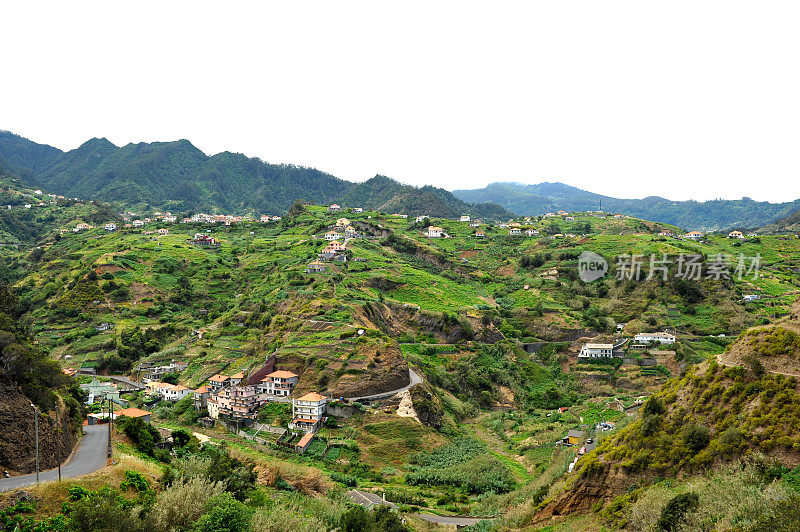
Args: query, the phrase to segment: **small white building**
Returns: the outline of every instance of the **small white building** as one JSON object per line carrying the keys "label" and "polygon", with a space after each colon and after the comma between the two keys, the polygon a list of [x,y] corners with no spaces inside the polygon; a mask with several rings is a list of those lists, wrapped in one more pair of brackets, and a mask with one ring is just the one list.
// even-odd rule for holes
{"label": "small white building", "polygon": [[471,218],[469,215],[462,215],[459,219],[460,222],[470,222]]}
{"label": "small white building", "polygon": [[525,234],[530,237],[531,236],[537,236],[541,233],[537,230],[533,229],[529,229],[525,231]]}
{"label": "small white building", "polygon": [[108,223],[104,225],[104,229],[107,231],[114,231],[117,229],[117,225],[114,223]]}
{"label": "small white building", "polygon": [[675,336],[671,334],[663,332],[656,332],[654,333],[639,333],[634,336],[634,341],[637,343],[642,343],[646,344],[648,343],[657,342],[661,344],[674,344],[676,340]]}
{"label": "small white building", "polygon": [[415,220],[417,223],[422,222],[426,219],[430,219],[430,217],[426,215],[416,216]]}
{"label": "small white building", "polygon": [[184,398],[193,393],[193,391],[185,386],[181,385],[175,385],[171,387],[163,389],[163,395],[164,399],[171,402],[175,402],[179,401]]}
{"label": "small white building", "polygon": [[588,343],[583,345],[577,359],[609,358],[613,357],[613,344],[609,343]]}
{"label": "small white building", "polygon": [[683,238],[688,240],[699,241],[705,236],[704,233],[697,231],[693,231],[686,233],[683,237]]}
{"label": "small white building", "polygon": [[328,207],[327,211],[330,213],[336,212],[340,212],[342,210],[340,205],[336,204],[333,204]]}
{"label": "small white building", "polygon": [[744,234],[740,231],[732,231],[728,233],[728,238],[740,239],[744,239],[745,238]]}
{"label": "small white building", "polygon": [[326,233],[325,232],[324,239],[327,241],[331,241],[340,239],[342,236],[339,232],[335,231],[330,231]]}
{"label": "small white building", "polygon": [[509,234],[511,236],[521,236],[522,232],[520,228],[515,228],[517,227],[510,229]]}
{"label": "small white building", "polygon": [[143,227],[145,223],[143,220],[137,219],[132,222],[132,226],[136,228]]}
{"label": "small white building", "polygon": [[427,238],[441,238],[446,234],[443,228],[436,226],[429,226],[427,229]]}

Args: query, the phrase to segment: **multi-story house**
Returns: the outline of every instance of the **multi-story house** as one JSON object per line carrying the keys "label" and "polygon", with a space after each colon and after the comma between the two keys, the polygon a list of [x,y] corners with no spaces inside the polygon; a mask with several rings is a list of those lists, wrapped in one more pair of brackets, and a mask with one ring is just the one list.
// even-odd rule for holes
{"label": "multi-story house", "polygon": [[292,401],[293,421],[289,424],[289,428],[303,430],[307,432],[315,432],[320,427],[326,411],[326,407],[328,400],[325,396],[314,392],[310,392],[297,399]]}

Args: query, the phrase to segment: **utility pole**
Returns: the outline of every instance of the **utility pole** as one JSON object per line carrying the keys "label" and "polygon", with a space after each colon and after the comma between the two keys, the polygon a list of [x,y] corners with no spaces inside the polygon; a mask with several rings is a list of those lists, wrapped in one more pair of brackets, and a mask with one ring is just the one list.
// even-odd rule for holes
{"label": "utility pole", "polygon": [[35,425],[35,458],[36,480],[36,484],[39,485],[39,471],[40,467],[39,458],[39,440],[38,417],[38,413],[35,405],[31,402],[31,406],[33,409]]}
{"label": "utility pole", "polygon": [[58,402],[56,402],[55,410],[56,412],[56,439],[57,447],[58,477],[58,481],[61,482],[61,435],[59,414],[58,407]]}
{"label": "utility pole", "polygon": [[110,457],[112,453],[111,450],[112,423],[113,417],[113,401],[108,397],[109,408],[108,431],[108,456]]}

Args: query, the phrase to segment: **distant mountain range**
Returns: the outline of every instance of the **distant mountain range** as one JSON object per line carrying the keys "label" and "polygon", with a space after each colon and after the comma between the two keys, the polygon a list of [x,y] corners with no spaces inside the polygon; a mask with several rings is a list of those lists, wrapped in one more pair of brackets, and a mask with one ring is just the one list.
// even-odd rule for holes
{"label": "distant mountain range", "polygon": [[354,183],[312,168],[282,164],[272,164],[240,154],[224,152],[209,157],[186,140],[131,144],[120,147],[103,138],[91,139],[76,149],[64,152],[54,147],[34,142],[9,132],[0,131],[0,164],[29,185],[70,197],[116,203],[134,209],[140,209],[147,206],[182,213],[193,211],[213,211],[237,214],[282,214],[298,199],[322,204],[337,203],[389,212],[450,218],[466,214],[489,220],[504,220],[516,215],[534,216],[557,210],[580,211],[601,209],[686,228],[702,230],[750,229],[765,226],[800,210],[800,200],[783,203],[758,202],[748,198],[738,200],[674,201],[665,198],[621,199],[590,192],[560,183],[521,184],[515,183],[493,183],[482,189],[449,191],[432,186],[414,187],[380,175],[361,183]]}
{"label": "distant mountain range", "polygon": [[179,213],[191,211],[216,211],[228,213],[282,214],[298,199],[319,203],[334,203],[412,215],[427,215],[452,218],[465,213],[488,219],[508,219],[514,215],[498,205],[484,204],[474,205],[463,202],[444,189],[429,186],[416,188],[383,176],[377,176],[363,183],[354,183],[311,168],[280,164],[271,164],[240,154],[225,152],[209,157],[186,140],[134,144],[118,147],[102,137],[91,139],[76,149],[65,152],[51,146],[39,144],[9,132],[0,131],[0,164],[29,184],[64,196],[118,203],[133,208],[151,207],[171,210]]}
{"label": "distant mountain range", "polygon": [[590,192],[560,183],[545,183],[530,185],[499,182],[480,189],[452,191],[457,198],[470,202],[492,202],[521,215],[532,216],[560,210],[572,211],[595,210],[601,209],[608,212],[618,212],[653,221],[670,224],[692,230],[722,230],[734,228],[758,228],[800,210],[800,200],[783,203],[758,202],[748,198],[737,200],[715,200],[703,202],[691,201],[676,201],[654,196],[641,199],[619,199]]}

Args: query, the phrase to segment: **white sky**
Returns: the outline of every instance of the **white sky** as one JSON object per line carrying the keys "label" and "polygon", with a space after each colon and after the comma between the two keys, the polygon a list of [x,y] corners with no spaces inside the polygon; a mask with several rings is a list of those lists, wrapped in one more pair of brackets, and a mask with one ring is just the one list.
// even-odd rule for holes
{"label": "white sky", "polygon": [[0,127],[63,149],[73,149],[89,138],[105,136],[116,144],[186,138],[208,154],[230,149],[269,161],[309,165],[350,180],[363,180],[379,173],[416,185],[431,184],[451,189],[481,187],[492,181],[559,181],[620,198],[660,195],[676,199],[751,198],[784,201],[800,197],[800,3],[719,1],[625,2],[330,2],[162,2],[7,2],[0,5]]}

